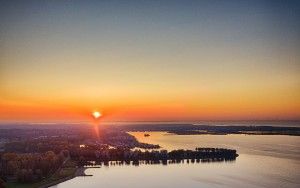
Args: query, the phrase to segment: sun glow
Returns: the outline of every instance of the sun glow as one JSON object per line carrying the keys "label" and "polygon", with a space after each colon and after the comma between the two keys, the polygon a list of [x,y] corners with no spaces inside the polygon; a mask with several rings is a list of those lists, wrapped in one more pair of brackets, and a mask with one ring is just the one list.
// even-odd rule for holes
{"label": "sun glow", "polygon": [[97,111],[93,112],[92,114],[95,119],[97,119],[103,115],[99,112]]}

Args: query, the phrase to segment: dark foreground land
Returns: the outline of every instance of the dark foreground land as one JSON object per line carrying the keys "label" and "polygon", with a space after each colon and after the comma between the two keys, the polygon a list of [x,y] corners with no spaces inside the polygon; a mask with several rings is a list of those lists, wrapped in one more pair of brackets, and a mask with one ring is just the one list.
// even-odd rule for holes
{"label": "dark foreground land", "polygon": [[180,163],[185,161],[194,163],[234,161],[238,155],[236,150],[220,148],[197,148],[194,150],[172,150],[174,151],[158,150],[161,146],[144,143],[140,143],[136,138],[125,131],[117,127],[101,128],[95,131],[94,127],[81,126],[77,127],[62,126],[53,128],[39,126],[37,127],[30,127],[0,128],[0,187],[21,187],[48,187],[67,180],[77,176],[85,175],[83,167],[87,166],[114,164],[121,165],[126,164],[139,165],[140,163],[151,164],[161,164],[166,165],[172,163]]}
{"label": "dark foreground land", "polygon": [[181,163],[185,161],[193,163],[222,162],[227,161],[234,161],[238,155],[235,150],[218,148],[197,148],[194,150],[174,150],[169,152],[165,150],[157,151],[151,151],[131,150],[127,148],[111,148],[107,147],[97,148],[88,145],[83,148],[78,147],[73,150],[64,150],[56,154],[52,151],[49,151],[45,153],[5,153],[1,154],[1,159],[0,163],[1,167],[1,187],[48,187],[78,176],[85,176],[84,171],[84,166],[101,166],[102,164],[106,166],[112,165],[133,165],[137,166],[141,163],[148,164],[161,164],[166,165],[172,163]]}
{"label": "dark foreground land", "polygon": [[102,125],[96,130],[94,126],[81,124],[76,126],[63,124],[47,126],[43,125],[5,125],[0,125],[0,188],[5,187],[45,187],[62,182],[79,175],[85,175],[82,167],[87,166],[115,164],[120,165],[126,164],[139,165],[140,163],[151,164],[161,164],[180,163],[185,161],[194,163],[234,161],[238,155],[236,150],[220,148],[197,148],[194,150],[178,150],[170,151],[162,150],[158,151],[159,145],[144,143],[139,142],[135,137],[127,133],[129,131],[164,131],[175,134],[182,135],[207,134],[221,135],[232,134],[278,135],[285,135],[300,136],[300,127],[248,126],[214,126],[204,125],[182,124],[125,125],[121,126],[106,125]]}

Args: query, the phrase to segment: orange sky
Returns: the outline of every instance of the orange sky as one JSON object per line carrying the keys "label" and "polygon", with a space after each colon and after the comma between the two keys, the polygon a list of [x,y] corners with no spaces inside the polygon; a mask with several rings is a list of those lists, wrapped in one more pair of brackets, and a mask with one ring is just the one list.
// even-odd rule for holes
{"label": "orange sky", "polygon": [[85,121],[90,119],[90,114],[94,111],[99,111],[104,115],[101,119],[109,121],[182,121],[207,120],[228,120],[269,119],[273,120],[280,119],[297,119],[299,116],[299,103],[293,96],[287,97],[285,93],[280,94],[279,91],[274,91],[264,91],[265,95],[251,94],[246,95],[238,92],[226,94],[224,92],[213,94],[202,93],[197,95],[168,97],[166,96],[134,96],[137,98],[131,98],[128,96],[121,96],[121,100],[113,99],[105,101],[100,99],[95,101],[87,100],[83,97],[80,99],[49,99],[47,94],[43,100],[23,99],[16,99],[13,101],[1,100],[0,117],[2,121],[35,121],[39,122],[58,121]]}

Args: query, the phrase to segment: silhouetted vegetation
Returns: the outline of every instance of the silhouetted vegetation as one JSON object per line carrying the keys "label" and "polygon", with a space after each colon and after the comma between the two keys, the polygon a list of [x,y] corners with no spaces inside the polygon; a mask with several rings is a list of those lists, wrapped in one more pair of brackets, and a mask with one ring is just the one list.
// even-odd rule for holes
{"label": "silhouetted vegetation", "polygon": [[104,148],[96,150],[87,147],[83,150],[75,150],[70,152],[71,158],[77,161],[79,165],[86,165],[91,164],[90,161],[96,161],[97,163],[101,162],[118,161],[127,162],[134,161],[132,162],[142,161],[163,162],[161,161],[174,160],[179,161],[187,159],[196,160],[202,160],[202,162],[209,161],[228,161],[235,160],[238,155],[235,150],[218,148],[196,148],[196,150],[174,150],[169,152],[166,150],[156,151],[154,150],[150,151],[132,150],[125,148]]}
{"label": "silhouetted vegetation", "polygon": [[52,151],[47,151],[49,152],[39,154],[39,153],[22,154],[16,153],[5,153],[1,155],[0,166],[1,171],[0,172],[2,177],[7,181],[30,182],[38,181],[54,173],[63,163],[66,158],[62,153],[56,154]]}

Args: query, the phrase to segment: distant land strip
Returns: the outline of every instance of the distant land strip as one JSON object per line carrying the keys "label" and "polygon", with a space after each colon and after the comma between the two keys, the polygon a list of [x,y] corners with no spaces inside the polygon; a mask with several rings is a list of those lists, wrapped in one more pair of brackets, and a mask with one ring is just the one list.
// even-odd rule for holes
{"label": "distant land strip", "polygon": [[205,135],[203,134],[216,135],[238,134],[257,135],[281,135],[300,136],[300,127],[290,127],[268,126],[218,126],[204,125],[182,124],[155,124],[151,125],[147,124],[148,125],[126,125],[121,127],[122,130],[127,131],[163,131],[174,134],[179,135]]}

